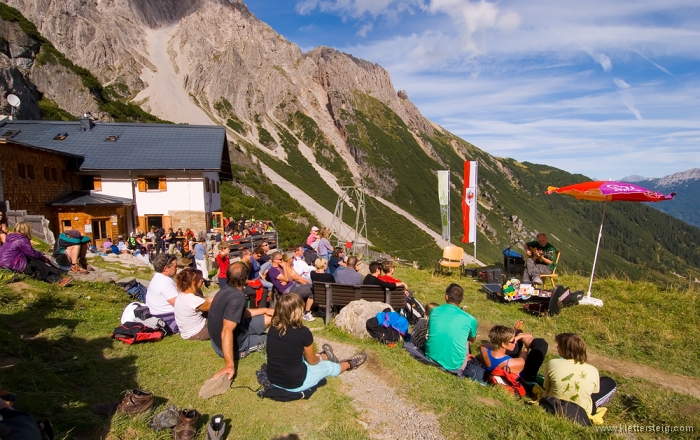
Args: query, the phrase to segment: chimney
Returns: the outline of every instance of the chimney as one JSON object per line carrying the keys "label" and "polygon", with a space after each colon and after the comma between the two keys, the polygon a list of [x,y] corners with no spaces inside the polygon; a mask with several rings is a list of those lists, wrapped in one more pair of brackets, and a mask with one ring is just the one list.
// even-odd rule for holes
{"label": "chimney", "polygon": [[81,131],[90,131],[94,126],[95,125],[92,120],[89,113],[88,112],[84,112],[84,113],[80,119],[80,125]]}

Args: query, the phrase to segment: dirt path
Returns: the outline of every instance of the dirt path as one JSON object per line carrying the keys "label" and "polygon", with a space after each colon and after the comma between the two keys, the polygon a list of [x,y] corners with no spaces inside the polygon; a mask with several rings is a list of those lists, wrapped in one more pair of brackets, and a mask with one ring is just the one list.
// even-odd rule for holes
{"label": "dirt path", "polygon": [[[441,235],[433,231],[426,225],[406,211],[385,199],[378,196],[372,196],[383,204],[399,214],[403,216],[426,233],[437,242],[436,243],[441,249],[450,244],[448,241],[443,239]],[[465,263],[470,264],[476,263],[481,266],[485,266],[485,264],[480,261],[475,259],[473,255],[470,255],[464,251],[463,256]],[[473,247],[468,247],[468,249],[473,249]]]}
{"label": "dirt path", "polygon": [[[700,399],[700,379],[667,372],[645,365],[630,361],[611,358],[601,355],[588,352],[588,362],[601,370],[612,372],[628,378],[635,378],[647,380],[675,392],[692,396]],[[491,325],[482,323],[479,327],[479,333],[477,337],[477,343],[486,337]],[[556,346],[554,341],[547,340],[549,347],[549,353],[556,353]]]}
{"label": "dirt path", "polygon": [[[340,375],[344,390],[348,396],[352,398],[353,404],[360,414],[359,422],[363,425],[369,434],[370,438],[384,440],[395,440],[413,439],[438,440],[446,438],[441,433],[438,418],[432,412],[423,411],[412,403],[396,393],[395,389],[381,377],[377,373],[376,365],[370,355],[366,364],[355,371],[346,372]],[[324,343],[332,343],[335,354],[341,359],[355,354],[357,348],[350,345],[315,337],[318,346]],[[387,401],[392,403],[387,406]]]}
{"label": "dirt path", "polygon": [[[269,178],[271,182],[280,187],[309,211],[317,217],[323,224],[318,226],[331,226],[333,219],[333,214],[300,189],[289,182],[261,161],[258,161],[265,175]],[[341,239],[345,240],[354,238],[354,229],[343,222],[342,228],[338,232]],[[364,238],[362,238],[370,245],[373,244]]]}

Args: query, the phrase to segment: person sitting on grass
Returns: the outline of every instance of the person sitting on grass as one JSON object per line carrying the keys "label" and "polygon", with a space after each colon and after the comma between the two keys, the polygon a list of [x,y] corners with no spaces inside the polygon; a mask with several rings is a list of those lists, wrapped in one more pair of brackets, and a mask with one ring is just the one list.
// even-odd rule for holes
{"label": "person sitting on grass", "polygon": [[478,329],[477,320],[460,307],[464,294],[462,287],[452,282],[446,289],[445,294],[446,303],[432,310],[428,324],[428,338],[425,345],[425,353],[428,358],[439,364],[447,370],[453,371],[462,370],[466,367],[469,351],[469,344],[475,340]]}
{"label": "person sitting on grass", "polygon": [[316,385],[323,379],[329,376],[337,376],[348,370],[356,369],[366,361],[367,357],[365,353],[359,353],[352,357],[341,361],[334,354],[331,346],[327,344],[322,345],[323,352],[317,354],[314,350],[314,340],[312,332],[303,325],[304,303],[301,297],[295,294],[288,294],[279,299],[276,305],[271,326],[268,333],[267,350],[267,377],[272,384],[280,388],[293,392],[304,391]]}
{"label": "person sitting on grass", "polygon": [[216,262],[218,266],[219,270],[217,279],[219,284],[220,288],[224,288],[227,282],[226,271],[230,265],[230,261],[229,257],[230,253],[230,245],[223,241],[217,245],[218,253],[216,257]]}
{"label": "person sitting on grass", "polygon": [[213,298],[206,298],[199,295],[204,284],[204,280],[201,271],[190,268],[186,268],[177,275],[177,283],[178,295],[174,307],[175,319],[179,328],[181,338],[188,340],[209,340],[209,336],[207,324],[207,320],[204,315],[209,309]]}
{"label": "person sitting on grass", "polygon": [[274,311],[268,308],[248,309],[246,296],[241,290],[246,284],[249,270],[245,263],[237,262],[227,268],[227,285],[216,293],[209,310],[207,322],[212,348],[216,354],[225,359],[225,367],[213,375],[213,379],[226,375],[231,381],[235,373],[235,367],[234,360],[245,357],[250,353],[260,349],[265,345],[267,337],[266,331],[271,322]]}
{"label": "person sitting on grass", "polygon": [[7,234],[5,242],[0,248],[0,266],[15,272],[23,273],[36,279],[50,283],[57,283],[63,287],[70,283],[72,277],[63,277],[64,272],[50,264],[50,259],[40,252],[32,247],[31,240],[31,234],[32,228],[30,224],[25,222],[18,222],[14,228],[14,232]]}
{"label": "person sitting on grass", "polygon": [[410,342],[418,348],[423,348],[427,340],[428,335],[428,331],[429,319],[431,311],[440,305],[436,303],[432,302],[426,305],[425,310],[425,316],[421,318],[414,324],[413,329],[411,333]]}
{"label": "person sitting on grass", "polygon": [[519,376],[528,389],[535,384],[538,371],[543,362],[548,349],[548,344],[543,338],[534,338],[531,334],[521,333],[516,334],[516,329],[501,325],[496,325],[489,330],[489,344],[485,344],[480,348],[482,361],[488,373],[500,367]]}
{"label": "person sitting on grass", "polygon": [[53,255],[59,266],[70,266],[70,271],[77,273],[87,273],[89,268],[86,257],[88,246],[90,242],[90,237],[84,236],[78,230],[70,229],[60,233],[55,245]]}
{"label": "person sitting on grass", "polygon": [[177,258],[173,254],[161,253],[156,256],[153,261],[153,265],[155,273],[148,287],[146,298],[146,303],[151,314],[156,317],[163,319],[170,333],[175,334],[179,333],[179,328],[175,318],[175,306],[178,295],[177,287],[173,278],[177,272]]}
{"label": "person sitting on grass", "polygon": [[585,341],[579,335],[572,333],[562,333],[555,336],[559,358],[548,361],[545,367],[544,382],[545,395],[572,402],[583,408],[587,414],[592,415],[596,414],[598,408],[608,403],[616,393],[616,384],[613,378],[607,377],[600,377],[597,368],[587,363],[587,355]]}

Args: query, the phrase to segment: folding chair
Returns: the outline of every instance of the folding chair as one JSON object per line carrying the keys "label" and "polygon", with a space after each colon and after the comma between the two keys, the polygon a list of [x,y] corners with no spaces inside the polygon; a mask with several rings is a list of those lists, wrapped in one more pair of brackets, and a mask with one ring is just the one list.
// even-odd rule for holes
{"label": "folding chair", "polygon": [[463,271],[464,262],[463,264],[463,250],[460,246],[448,245],[443,250],[443,255],[439,262],[440,270],[443,267],[454,269],[455,268],[459,268],[460,279]]}
{"label": "folding chair", "polygon": [[555,267],[552,272],[551,274],[541,274],[540,276],[543,280],[543,287],[548,278],[550,282],[554,291],[556,287],[553,279],[558,277],[558,274],[556,273],[558,266],[560,256],[560,252],[558,250],[556,253],[555,263]]}

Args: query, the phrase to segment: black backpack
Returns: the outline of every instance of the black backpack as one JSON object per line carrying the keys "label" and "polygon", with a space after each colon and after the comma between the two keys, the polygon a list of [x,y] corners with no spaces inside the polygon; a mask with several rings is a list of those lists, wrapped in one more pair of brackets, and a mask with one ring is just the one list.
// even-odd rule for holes
{"label": "black backpack", "polygon": [[366,325],[366,329],[371,337],[381,342],[386,344],[398,342],[400,340],[401,336],[399,332],[393,328],[389,327],[385,327],[381,326],[377,320],[376,315],[367,320]]}
{"label": "black backpack", "polygon": [[308,247],[307,246],[304,250],[303,258],[307,265],[314,266],[315,261],[318,257],[318,255],[316,251],[312,248]]}

